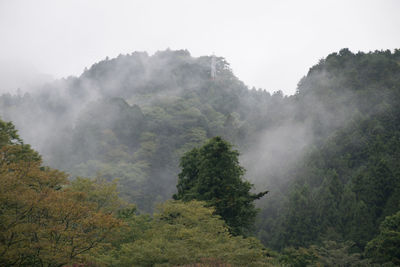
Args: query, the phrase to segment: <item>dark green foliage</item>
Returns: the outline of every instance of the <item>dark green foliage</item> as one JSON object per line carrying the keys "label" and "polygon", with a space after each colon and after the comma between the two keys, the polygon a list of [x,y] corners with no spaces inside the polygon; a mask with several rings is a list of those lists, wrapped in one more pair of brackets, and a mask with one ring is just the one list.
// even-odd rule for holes
{"label": "dark green foliage", "polygon": [[178,172],[179,158],[186,152],[202,144],[209,138],[219,135],[234,143],[242,150],[251,145],[257,132],[274,125],[289,113],[284,110],[289,104],[280,93],[272,96],[264,90],[250,90],[234,76],[227,62],[222,58],[217,57],[217,79],[210,80],[210,57],[193,58],[186,50],[177,51],[165,50],[150,56],[145,53],[136,52],[128,55],[122,55],[114,59],[107,59],[95,64],[79,77],[71,77],[47,85],[39,91],[21,96],[4,95],[0,97],[0,113],[5,119],[14,121],[25,140],[35,145],[44,157],[46,164],[69,172],[74,176],[95,176],[99,174],[107,179],[118,178],[120,183],[120,191],[125,199],[136,203],[139,210],[151,212],[155,203],[169,198],[175,191]]}
{"label": "dark green foliage", "polygon": [[300,248],[296,249],[292,247],[288,247],[290,248],[287,248],[283,251],[279,260],[285,266],[301,267],[304,266],[314,266],[317,260],[317,257],[313,251],[308,250],[304,248]]}
{"label": "dark green foliage", "polygon": [[5,122],[0,119],[0,147],[3,160],[9,163],[13,163],[17,162],[21,160],[28,161],[33,161],[37,162],[41,160],[40,155],[35,151],[31,149],[30,145],[24,144],[22,140],[19,136],[15,127],[11,122]]}
{"label": "dark green foliage", "polygon": [[374,262],[381,263],[392,263],[396,265],[400,265],[400,211],[393,215],[386,217],[384,221],[380,224],[380,231],[378,235],[372,240],[368,243],[365,250],[367,256],[372,258]]}
{"label": "dark green foliage", "polygon": [[[379,226],[385,218],[399,212],[400,198],[400,50],[352,53],[346,48],[319,61],[299,83],[295,96],[283,96],[282,92],[269,93],[264,90],[249,89],[233,75],[228,63],[222,58],[217,58],[217,78],[210,80],[210,57],[193,58],[188,51],[162,51],[150,56],[145,53],[135,53],[97,62],[79,77],[72,77],[49,84],[37,92],[20,96],[4,95],[0,97],[0,114],[4,119],[14,121],[22,136],[43,154],[45,163],[68,171],[74,175],[93,176],[97,174],[109,180],[118,178],[121,195],[127,200],[136,203],[140,211],[152,212],[155,203],[168,199],[174,193],[179,171],[179,159],[185,154],[186,176],[191,179],[199,174],[197,160],[201,153],[200,148],[187,153],[213,136],[220,136],[232,143],[244,154],[241,160],[257,187],[271,187],[270,197],[258,202],[261,211],[257,221],[258,234],[264,244],[276,249],[318,246],[327,250],[328,259],[333,259],[336,250],[342,252],[348,242],[354,242],[345,258],[352,259],[351,253],[361,253],[368,242],[379,235]],[[194,181],[186,181],[182,189],[188,198],[196,195],[198,190],[207,195],[208,186],[218,192],[212,185],[196,188]],[[204,177],[216,174],[210,169],[204,172]],[[325,246],[325,242],[335,242],[338,246]],[[205,160],[210,168],[220,168]],[[16,137],[11,137],[12,142],[19,142]],[[9,136],[14,133],[10,127]]]}
{"label": "dark green foliage", "polygon": [[290,247],[283,250],[279,260],[283,265],[296,266],[300,267],[305,266],[341,266],[345,267],[356,266],[362,267],[363,266],[375,266],[367,259],[363,259],[361,253],[355,253],[351,251],[354,246],[354,243],[350,241],[346,242],[325,241],[319,246],[311,246],[307,248],[301,247],[297,248]]}
{"label": "dark green foliage", "polygon": [[216,213],[222,217],[229,227],[232,234],[237,235],[243,235],[248,234],[254,222],[257,212],[253,202],[265,195],[267,191],[256,194],[249,193],[253,185],[247,181],[243,180],[244,170],[239,164],[238,158],[239,154],[238,151],[232,149],[232,145],[226,141],[219,137],[214,137],[208,141],[205,145],[198,149],[196,148],[188,152],[182,157],[180,165],[182,169],[178,179],[178,192],[173,198],[188,201],[195,199],[202,201],[206,201],[208,205],[215,207]]}
{"label": "dark green foliage", "polygon": [[355,246],[354,242],[350,241],[344,242],[328,241],[324,241],[321,246],[311,246],[309,249],[318,257],[317,261],[320,265],[325,266],[345,266],[343,267],[358,266],[360,267],[365,266],[370,266],[370,262],[366,259],[363,259],[361,253],[356,253],[352,250]]}
{"label": "dark green foliage", "polygon": [[121,200],[118,195],[116,181],[108,182],[101,178],[91,179],[78,177],[68,184],[65,173],[40,166],[40,161],[26,161],[26,157],[21,160],[9,161],[10,157],[17,160],[24,149],[13,124],[0,121],[0,135],[3,141],[0,148],[0,266],[7,266],[173,266],[182,266],[186,264],[223,264],[229,266],[276,266],[275,261],[258,240],[254,238],[235,237],[230,234],[225,222],[219,216],[214,214],[214,208],[205,207],[205,203],[197,201],[168,201],[161,205],[153,216],[137,214],[136,207]]}
{"label": "dark green foliage", "polygon": [[22,143],[22,141],[19,137],[16,130],[14,125],[10,122],[8,122],[0,121],[0,146],[9,145],[11,144]]}
{"label": "dark green foliage", "polygon": [[[398,49],[393,53],[386,51],[366,54],[362,53],[354,54],[347,50],[342,50],[337,54],[332,54],[311,69],[306,77],[300,82],[297,95],[299,106],[298,119],[308,120],[312,126],[316,141],[314,146],[299,163],[286,174],[291,176],[291,182],[283,185],[280,190],[285,193],[281,195],[280,200],[270,204],[266,203],[263,218],[259,224],[261,229],[260,234],[264,242],[270,246],[281,249],[289,245],[297,247],[315,244],[321,245],[324,240],[339,242],[346,240],[355,242],[354,252],[363,250],[368,241],[378,234],[378,226],[386,216],[396,213],[400,207],[399,197],[400,151],[400,108],[400,54]],[[280,214],[272,219],[266,214]]]}

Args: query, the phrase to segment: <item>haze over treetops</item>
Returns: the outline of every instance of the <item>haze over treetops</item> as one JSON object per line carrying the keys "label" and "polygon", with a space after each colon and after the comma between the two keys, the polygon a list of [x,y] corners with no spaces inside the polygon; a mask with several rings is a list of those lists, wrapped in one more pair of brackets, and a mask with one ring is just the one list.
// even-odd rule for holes
{"label": "haze over treetops", "polygon": [[[25,160],[10,163],[10,157],[2,157],[2,183],[15,183],[15,199],[24,208],[31,191],[39,209],[55,216],[45,218],[58,229],[57,207],[49,207],[50,197],[66,200],[64,204],[84,210],[91,218],[74,217],[74,223],[82,226],[82,232],[58,232],[68,244],[51,258],[51,251],[41,257],[13,258],[13,262],[34,265],[42,261],[66,264],[91,262],[108,266],[122,266],[158,264],[175,265],[212,261],[241,265],[254,259],[254,266],[287,264],[291,266],[342,265],[366,266],[370,264],[399,264],[400,156],[400,50],[351,53],[347,48],[323,58],[299,81],[296,94],[289,96],[248,87],[234,75],[225,59],[217,55],[215,79],[210,76],[211,56],[193,57],[185,50],[157,52],[153,55],[137,52],[98,62],[78,76],[52,82],[29,94],[19,95],[3,94],[0,98],[0,114],[2,121],[12,121],[23,140],[17,138],[13,126],[2,122],[1,149],[14,152],[16,159],[25,152],[35,157],[33,166],[26,170]],[[84,238],[86,223],[96,217],[104,219],[104,225],[93,225],[93,238],[99,230],[105,236],[92,247],[82,241],[80,249],[85,251],[68,258],[64,254],[69,249],[76,251],[69,242],[74,235]],[[37,245],[49,250],[53,241],[46,225],[38,242],[25,244],[33,256]],[[49,200],[39,202],[41,191],[32,191],[30,176],[49,193]],[[72,183],[68,185],[64,174],[42,166],[40,157],[24,144],[29,144],[42,155],[44,165],[67,172]],[[34,226],[18,230],[20,235],[36,233],[31,229],[43,229],[39,221],[32,220]],[[268,194],[256,202],[257,211],[251,203],[256,199],[254,192],[262,192],[267,190]],[[227,170],[215,163],[229,157],[235,164],[226,164]],[[196,199],[206,202],[178,202],[169,200],[174,196],[185,201]],[[222,154],[211,150],[218,144],[226,148]],[[230,194],[232,185],[246,193]],[[8,227],[3,224],[1,228],[4,244]],[[25,170],[30,174],[20,181],[16,177]],[[4,206],[2,216],[11,216],[10,209]],[[223,210],[230,205],[237,208],[235,212]],[[246,224],[245,231],[236,223],[240,220]],[[176,251],[193,247],[180,256]],[[1,261],[11,265],[11,255]],[[37,218],[36,209],[30,216]],[[239,209],[246,206],[248,213]],[[254,238],[243,238],[240,233]],[[254,191],[249,193],[252,183]]]}

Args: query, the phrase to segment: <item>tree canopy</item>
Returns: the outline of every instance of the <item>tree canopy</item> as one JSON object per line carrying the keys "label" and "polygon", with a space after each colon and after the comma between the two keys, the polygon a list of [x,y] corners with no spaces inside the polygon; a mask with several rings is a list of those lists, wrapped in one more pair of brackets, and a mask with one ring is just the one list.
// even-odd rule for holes
{"label": "tree canopy", "polygon": [[391,263],[396,265],[400,265],[400,211],[391,216],[387,216],[380,226],[380,230],[379,234],[366,245],[366,255],[372,258],[374,262],[381,263]]}
{"label": "tree canopy", "polygon": [[[150,56],[145,53],[135,53],[97,62],[79,77],[71,77],[46,84],[43,88],[24,95],[0,95],[0,113],[3,118],[13,121],[26,141],[38,149],[43,157],[45,164],[69,172],[73,178],[101,176],[98,180],[75,179],[70,186],[64,183],[65,175],[35,163],[35,171],[21,172],[37,178],[41,175],[60,179],[51,190],[66,197],[79,196],[98,212],[117,216],[118,197],[136,205],[138,213],[145,212],[152,213],[156,203],[166,201],[175,192],[179,171],[179,159],[188,151],[180,162],[182,169],[176,197],[188,204],[190,199],[202,199],[210,206],[214,206],[230,225],[230,231],[235,234],[249,232],[241,218],[253,219],[254,209],[250,185],[243,180],[244,170],[237,162],[238,154],[217,153],[218,141],[207,149],[199,147],[209,138],[220,136],[235,145],[241,152],[241,163],[247,170],[247,174],[256,187],[272,186],[269,195],[257,203],[260,213],[256,221],[257,235],[266,246],[287,254],[289,262],[306,262],[325,258],[320,262],[334,262],[338,259],[354,263],[364,251],[378,262],[384,262],[394,250],[390,242],[398,240],[392,230],[379,228],[382,222],[399,211],[400,195],[400,50],[351,53],[347,48],[320,60],[299,83],[295,96],[284,96],[280,91],[270,94],[264,90],[250,89],[234,75],[223,58],[217,58],[217,74],[215,79],[210,79],[210,57],[193,57],[186,51],[162,51]],[[30,189],[28,180],[18,180],[19,186],[7,187],[7,181],[20,170],[26,170],[27,163],[40,161],[40,156],[19,138],[12,124],[0,122],[0,140],[4,187],[12,191],[3,193],[10,199],[22,197],[21,189]],[[152,219],[144,216],[133,216],[136,220],[128,221],[130,231],[120,230],[120,241],[113,243],[117,247],[127,239],[136,240],[149,226]],[[122,211],[119,216],[132,215],[134,209]],[[242,183],[236,183],[231,177],[241,177]],[[213,178],[226,177],[229,183]],[[108,188],[108,183],[114,179],[119,180]],[[252,208],[241,211],[249,202]]]}
{"label": "tree canopy", "polygon": [[179,175],[177,187],[178,193],[174,195],[174,199],[180,199],[186,201],[194,199],[207,202],[209,206],[215,207],[216,213],[222,217],[229,227],[231,233],[235,235],[248,234],[254,222],[257,211],[254,205],[254,201],[267,194],[267,191],[256,194],[251,193],[252,184],[242,178],[245,171],[239,164],[238,158],[239,154],[238,150],[233,150],[231,144],[220,137],[215,137],[199,148],[195,148],[184,155],[181,159],[180,165],[182,169]]}
{"label": "tree canopy", "polygon": [[95,256],[108,266],[184,266],[192,264],[196,266],[231,266],[226,264],[232,264],[232,266],[274,266],[268,252],[256,238],[233,237],[230,233],[223,220],[218,216],[214,214],[213,208],[205,207],[205,203],[193,200],[188,202],[176,201],[168,201],[158,206],[157,211],[152,219],[145,215],[135,215],[126,219],[131,225],[128,231],[135,231],[137,236],[113,247],[112,251],[106,250]]}
{"label": "tree canopy", "polygon": [[77,178],[69,183],[65,173],[42,165],[39,155],[20,139],[12,123],[6,123],[0,120],[0,136],[3,140],[0,144],[0,266],[153,266],[157,265],[174,266],[185,264],[226,264],[254,266],[275,266],[274,260],[258,240],[254,238],[233,237],[223,220],[215,214],[213,208],[205,207],[205,203],[194,201],[187,202],[177,201],[169,201],[159,206],[159,212],[152,216],[136,214],[135,205],[128,205],[118,197],[116,182],[109,182],[99,177],[95,179]]}
{"label": "tree canopy", "polygon": [[104,245],[111,236],[115,228],[120,227],[122,222],[115,218],[112,214],[100,212],[94,202],[88,200],[85,192],[72,190],[66,186],[68,177],[60,171],[41,166],[41,160],[37,153],[30,149],[29,145],[24,145],[11,123],[6,123],[0,120],[0,135],[1,139],[0,148],[0,266],[61,266],[67,264],[84,262],[88,252]]}

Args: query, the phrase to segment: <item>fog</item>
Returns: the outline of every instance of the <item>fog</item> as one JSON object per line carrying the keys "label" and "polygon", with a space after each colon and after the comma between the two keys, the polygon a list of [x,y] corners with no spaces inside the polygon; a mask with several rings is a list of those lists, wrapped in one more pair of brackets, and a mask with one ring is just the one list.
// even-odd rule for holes
{"label": "fog", "polygon": [[323,88],[330,90],[337,80],[323,71],[314,70],[298,83],[298,94],[288,97],[279,92],[270,94],[262,90],[251,90],[233,74],[226,59],[217,55],[217,77],[211,80],[211,56],[193,57],[188,50],[166,50],[150,54],[146,52],[136,52],[101,61],[92,65],[79,76],[47,82],[23,94],[5,94],[0,97],[0,115],[2,119],[14,123],[24,141],[42,154],[45,164],[69,172],[72,178],[77,175],[89,176],[102,175],[109,179],[118,179],[130,201],[141,202],[140,208],[150,211],[155,201],[162,201],[171,197],[174,192],[179,170],[179,159],[183,153],[201,145],[210,137],[220,135],[230,141],[241,152],[240,161],[247,171],[245,178],[254,183],[256,191],[268,189],[273,196],[281,186],[291,180],[290,172],[319,141],[325,140],[337,129],[345,127],[359,110],[363,110],[368,103],[359,106],[350,91],[340,87],[340,94],[326,102],[319,92]]}
{"label": "fog", "polygon": [[54,2],[49,0],[29,1],[18,0],[8,1],[0,1],[0,93],[19,87],[23,91],[27,89],[23,76],[14,78],[10,87],[9,76],[5,70],[10,67],[19,69],[25,65],[31,65],[35,71],[29,71],[28,77],[40,72],[59,78],[67,77],[71,75],[79,76],[85,68],[107,56],[111,58],[135,51],[147,51],[151,54],[159,50],[172,49],[188,49],[195,56],[209,55],[213,53],[223,56],[230,62],[234,73],[250,87],[263,88],[271,92],[282,90],[286,95],[295,93],[297,83],[308,68],[331,52],[348,46],[353,52],[396,48],[400,42],[398,31],[400,24],[398,13],[400,2],[396,0],[316,1],[250,1],[245,3],[240,1],[203,1],[189,2],[177,0],[167,1],[85,1],[75,0]]}
{"label": "fog", "polygon": [[[287,174],[322,137],[327,139],[331,130],[345,126],[352,119],[347,116],[357,108],[341,99],[335,99],[334,106],[329,106],[316,95],[307,92],[309,85],[300,83],[308,69],[330,53],[348,47],[352,52],[397,48],[400,41],[398,33],[400,22],[398,1],[289,1],[252,1],[244,3],[228,1],[204,1],[193,3],[176,0],[166,2],[156,1],[31,1],[0,1],[0,96],[0,118],[14,122],[22,138],[42,154],[45,164],[67,171],[73,175],[94,175],[99,171],[109,178],[120,178],[131,186],[142,190],[136,200],[154,190],[162,199],[168,198],[174,190],[179,166],[179,157],[186,151],[201,144],[209,137],[220,135],[232,142],[241,153],[241,162],[247,170],[246,177],[261,190],[275,188],[291,178]],[[210,57],[215,53],[220,63],[217,81],[210,80]],[[330,79],[322,72],[313,74],[312,79],[322,87],[329,87]],[[296,100],[296,90],[303,94],[300,102]],[[340,96],[347,100],[353,96],[344,93]],[[318,134],[315,130],[315,121],[320,122]]]}
{"label": "fog", "polygon": [[33,91],[46,83],[54,80],[53,76],[51,75],[38,72],[32,65],[26,64],[23,62],[18,62],[11,60],[2,60],[0,64],[0,94],[8,93],[15,94],[22,94],[28,91]]}

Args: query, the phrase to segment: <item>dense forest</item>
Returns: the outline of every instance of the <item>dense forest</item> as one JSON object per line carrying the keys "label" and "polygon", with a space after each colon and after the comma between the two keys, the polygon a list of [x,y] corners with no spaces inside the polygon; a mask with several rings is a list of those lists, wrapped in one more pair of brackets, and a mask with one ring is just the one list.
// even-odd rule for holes
{"label": "dense forest", "polygon": [[394,266],[400,264],[400,91],[400,50],[351,53],[347,48],[323,58],[300,80],[295,95],[285,96],[280,90],[272,94],[265,90],[248,87],[234,75],[224,58],[216,57],[216,77],[210,75],[211,56],[193,57],[186,50],[158,52],[151,56],[143,51],[100,61],[84,71],[80,77],[70,77],[49,83],[30,93],[0,96],[0,140],[1,210],[0,265],[57,266],[77,264],[96,266],[173,266],[191,264],[238,266]]}

